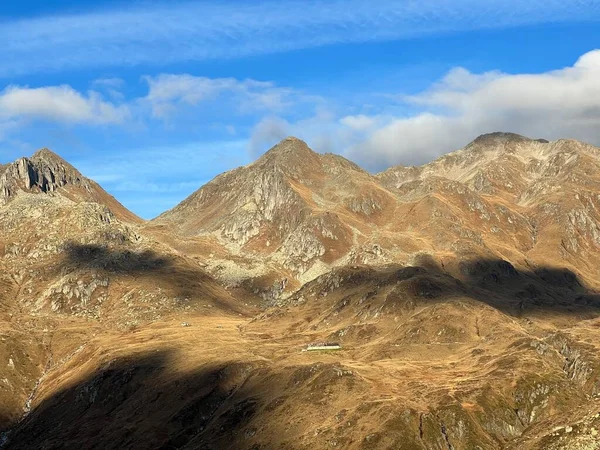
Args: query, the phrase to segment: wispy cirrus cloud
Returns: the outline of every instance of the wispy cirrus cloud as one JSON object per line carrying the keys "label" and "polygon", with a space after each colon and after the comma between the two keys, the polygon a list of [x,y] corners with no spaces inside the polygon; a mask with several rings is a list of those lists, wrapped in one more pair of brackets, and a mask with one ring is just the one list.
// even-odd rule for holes
{"label": "wispy cirrus cloud", "polygon": [[0,142],[3,142],[13,129],[15,129],[19,127],[19,123],[17,120],[11,119],[9,120],[0,121]]}
{"label": "wispy cirrus cloud", "polygon": [[96,79],[91,82],[91,86],[95,89],[106,94],[114,100],[122,102],[125,100],[125,96],[122,92],[122,90],[125,86],[125,82],[122,78],[116,77],[105,77]]}
{"label": "wispy cirrus cloud", "polygon": [[518,0],[375,0],[323,0],[244,2],[238,0],[227,2],[201,2],[135,5],[131,8],[0,22],[1,58],[0,76],[111,66],[131,66],[141,64],[159,66],[175,62],[233,58],[315,47],[334,44],[403,39],[417,36],[534,24],[600,20],[600,0],[532,0],[525,2]]}
{"label": "wispy cirrus cloud", "polygon": [[108,88],[117,89],[123,87],[125,83],[123,79],[116,77],[108,77],[106,78],[99,78],[92,81],[92,85],[96,87]]}

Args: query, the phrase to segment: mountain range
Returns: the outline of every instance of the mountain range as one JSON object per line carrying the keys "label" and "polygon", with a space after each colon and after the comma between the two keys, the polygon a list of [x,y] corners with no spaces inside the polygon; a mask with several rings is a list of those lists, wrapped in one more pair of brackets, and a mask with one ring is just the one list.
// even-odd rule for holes
{"label": "mountain range", "polygon": [[[396,166],[374,175],[339,155],[314,153],[302,140],[287,137],[252,164],[221,174],[172,209],[149,221],[141,220],[95,183],[47,148],[0,168],[0,448],[306,449],[311,448],[376,449],[600,449],[600,148],[577,141],[533,139],[510,133],[493,133],[479,137],[465,147],[422,166]],[[301,351],[312,342],[339,342],[341,351]]]}

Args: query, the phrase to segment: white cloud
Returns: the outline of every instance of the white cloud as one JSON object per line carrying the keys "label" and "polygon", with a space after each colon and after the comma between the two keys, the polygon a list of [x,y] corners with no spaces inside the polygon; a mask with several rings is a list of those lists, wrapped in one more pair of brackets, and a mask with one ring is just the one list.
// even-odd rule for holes
{"label": "white cloud", "polygon": [[[288,135],[293,135],[306,140],[316,151],[331,151],[344,154],[370,170],[380,170],[396,164],[421,164],[432,160],[443,154],[463,147],[480,134],[497,131],[516,132],[530,137],[551,139],[574,138],[600,146],[600,50],[594,50],[582,56],[570,67],[538,74],[508,74],[497,71],[478,74],[463,68],[452,69],[447,75],[420,94],[400,98],[404,110],[413,111],[401,117],[386,114],[386,104],[377,108],[383,113],[376,115],[357,114],[338,117],[331,109],[317,107],[316,112],[306,112],[304,118],[292,120],[289,116],[270,116],[260,121],[254,129],[249,145],[251,154],[255,157]],[[398,103],[387,105],[387,110],[397,109]],[[399,99],[394,95],[388,95],[387,99]]]}
{"label": "white cloud", "polygon": [[117,105],[104,101],[99,93],[90,90],[87,95],[83,95],[68,85],[33,88],[16,86],[9,86],[0,93],[0,118],[7,120],[15,119],[38,118],[61,122],[74,123],[108,124],[113,123],[123,123],[129,116],[129,109],[123,105]]}
{"label": "white cloud", "polygon": [[[300,93],[288,88],[277,87],[274,83],[249,79],[243,80],[238,80],[234,78],[211,78],[194,76],[187,74],[162,74],[154,77],[148,76],[144,77],[149,86],[149,91],[144,100],[150,104],[154,117],[165,118],[175,112],[183,106],[196,106],[203,102],[217,99],[224,100],[231,100],[237,112],[246,113],[262,110],[272,112],[278,111],[298,101],[304,101],[303,97]],[[225,106],[221,103],[221,108]]]}
{"label": "white cloud", "polygon": [[145,64],[160,66],[171,63],[212,59],[234,58],[344,43],[391,40],[464,31],[546,23],[600,21],[600,4],[598,0],[576,1],[554,0],[423,0],[331,0],[327,1],[305,0],[247,2],[243,1],[221,2],[215,0],[204,2],[171,2],[167,5],[150,2],[125,8],[67,15],[54,14],[44,17],[0,22],[1,62],[0,77],[44,71]]}
{"label": "white cloud", "polygon": [[[419,109],[413,116],[392,119],[369,134],[363,141],[352,146],[347,152],[349,156],[371,168],[381,168],[398,163],[409,164],[426,162],[444,153],[460,148],[479,134],[495,131],[511,131],[529,136],[552,139],[573,138],[600,145],[600,50],[595,50],[584,55],[571,67],[539,74],[509,74],[497,72],[474,74],[463,68],[453,69],[441,80],[428,90],[417,95],[404,98],[405,102]],[[369,121],[345,118],[341,123],[350,129]]]}
{"label": "white cloud", "polygon": [[116,77],[110,77],[106,78],[100,78],[92,81],[91,86],[102,92],[103,92],[115,101],[123,102],[125,98],[124,94],[122,93],[122,89],[125,85],[125,81],[123,79]]}
{"label": "white cloud", "polygon": [[358,115],[341,117],[340,123],[345,126],[353,130],[360,131],[366,131],[370,129],[375,125],[377,121],[375,118],[362,114]]}
{"label": "white cloud", "polygon": [[93,89],[84,94],[67,85],[38,87],[7,86],[0,94],[0,139],[5,139],[6,135],[26,125],[32,119],[41,119],[53,123],[94,125],[136,123],[140,125],[152,117],[162,119],[171,127],[193,127],[203,120],[217,121],[221,130],[231,135],[236,135],[240,132],[238,125],[243,127],[243,121],[254,120],[262,114],[273,114],[293,106],[298,110],[307,105],[311,108],[323,100],[318,97],[305,95],[301,92],[287,87],[280,87],[271,82],[248,79],[240,80],[233,78],[211,78],[181,74],[163,74],[143,77],[148,87],[147,95],[127,99],[115,89],[124,85],[124,80],[114,78],[93,80],[92,85],[103,90],[104,96]]}

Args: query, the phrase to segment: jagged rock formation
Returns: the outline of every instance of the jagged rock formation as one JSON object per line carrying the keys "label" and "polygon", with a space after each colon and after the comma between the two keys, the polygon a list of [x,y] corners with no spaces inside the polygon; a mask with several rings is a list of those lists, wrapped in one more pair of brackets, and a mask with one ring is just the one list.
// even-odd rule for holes
{"label": "jagged rock formation", "polygon": [[16,193],[16,191],[22,189],[31,191],[36,190],[44,193],[53,192],[62,186],[69,185],[81,188],[89,192],[92,190],[91,183],[87,180],[75,169],[56,155],[47,149],[42,149],[34,154],[31,159],[25,158],[21,158],[5,168],[0,185],[3,195],[3,199],[6,204]]}
{"label": "jagged rock formation", "polygon": [[104,204],[110,208],[113,214],[121,219],[140,224],[141,220],[123,206],[107,193],[95,182],[86,178],[72,166],[50,150],[46,149],[41,149],[30,158],[21,158],[14,162],[0,168],[0,204],[7,204],[20,194],[25,193],[55,194],[59,193],[63,197],[78,202],[86,201]]}

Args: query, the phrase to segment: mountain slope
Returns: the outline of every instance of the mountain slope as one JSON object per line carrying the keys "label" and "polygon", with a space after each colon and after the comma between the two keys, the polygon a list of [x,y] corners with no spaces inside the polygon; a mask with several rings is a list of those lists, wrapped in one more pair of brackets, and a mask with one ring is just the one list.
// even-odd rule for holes
{"label": "mountain slope", "polygon": [[[394,167],[376,176],[383,185],[398,195],[401,201],[425,201],[437,197],[447,205],[438,207],[450,211],[448,227],[456,227],[458,223],[472,233],[471,241],[479,241],[492,250],[515,262],[524,259],[541,264],[573,267],[591,282],[597,280],[600,250],[600,199],[597,194],[600,183],[600,149],[577,141],[563,140],[552,142],[533,140],[507,133],[495,133],[480,137],[463,149],[420,167]],[[445,243],[457,242],[449,236],[444,236]]]}
{"label": "mountain slope", "polygon": [[210,239],[231,254],[242,255],[261,263],[263,272],[277,266],[281,272],[281,277],[303,280],[306,273],[309,279],[327,270],[330,264],[342,264],[353,249],[367,242],[366,234],[394,209],[394,195],[380,187],[367,172],[341,157],[332,155],[320,155],[310,150],[304,142],[294,138],[288,138],[270,150],[253,164],[230,171],[216,178],[173,209],[153,220],[154,225],[171,223],[182,236]]}
{"label": "mountain slope", "polygon": [[[395,262],[409,263],[422,254],[447,255],[459,259],[472,256],[506,259],[516,264],[556,264],[578,270],[589,283],[596,279],[600,246],[598,189],[600,165],[597,148],[574,141],[546,142],[507,133],[494,133],[479,137],[465,148],[420,167],[394,167],[374,176],[339,156],[315,154],[299,139],[288,138],[270,150],[256,162],[219,176],[178,205],[152,222],[151,226],[173,228],[187,243],[194,242],[206,250],[199,253],[216,275],[236,286],[246,279],[265,279],[263,288],[285,284],[288,292],[333,268],[355,263],[380,264]],[[275,296],[286,293],[276,289]]]}
{"label": "mountain slope", "polygon": [[[395,167],[373,176],[341,156],[316,154],[297,138],[287,138],[252,164],[221,175],[153,222],[140,223],[108,201],[99,187],[48,151],[0,168],[4,199],[0,207],[0,376],[0,448],[85,448],[286,449],[343,448],[347,449],[598,449],[600,381],[600,245],[600,151],[577,141],[546,142],[503,132],[479,137],[463,149],[420,167]],[[340,342],[339,352],[308,352],[307,343]],[[253,305],[260,296],[262,312]]]}
{"label": "mountain slope", "polygon": [[79,315],[90,318],[113,317],[122,324],[144,320],[179,307],[192,308],[201,295],[194,289],[202,287],[204,303],[222,302],[224,309],[238,312],[236,304],[228,293],[206,273],[196,261],[178,254],[169,247],[158,243],[141,232],[142,221],[108,194],[96,183],[82,176],[75,168],[47,149],[43,149],[29,158],[22,158],[8,165],[0,180],[4,195],[4,204],[0,206],[0,249],[3,257],[0,263],[5,269],[3,277],[18,288],[13,300],[21,307],[32,311]]}
{"label": "mountain slope", "polygon": [[144,222],[125,208],[93,181],[82,176],[76,169],[52,152],[45,149],[28,158],[23,158],[4,166],[0,179],[0,357],[4,364],[0,364],[0,430],[20,420],[30,409],[29,401],[46,375],[60,368],[86,346],[94,334],[127,332],[152,321],[185,311],[206,316],[235,316],[248,314],[252,309],[238,301],[205,271],[199,263],[144,235],[139,226]]}

